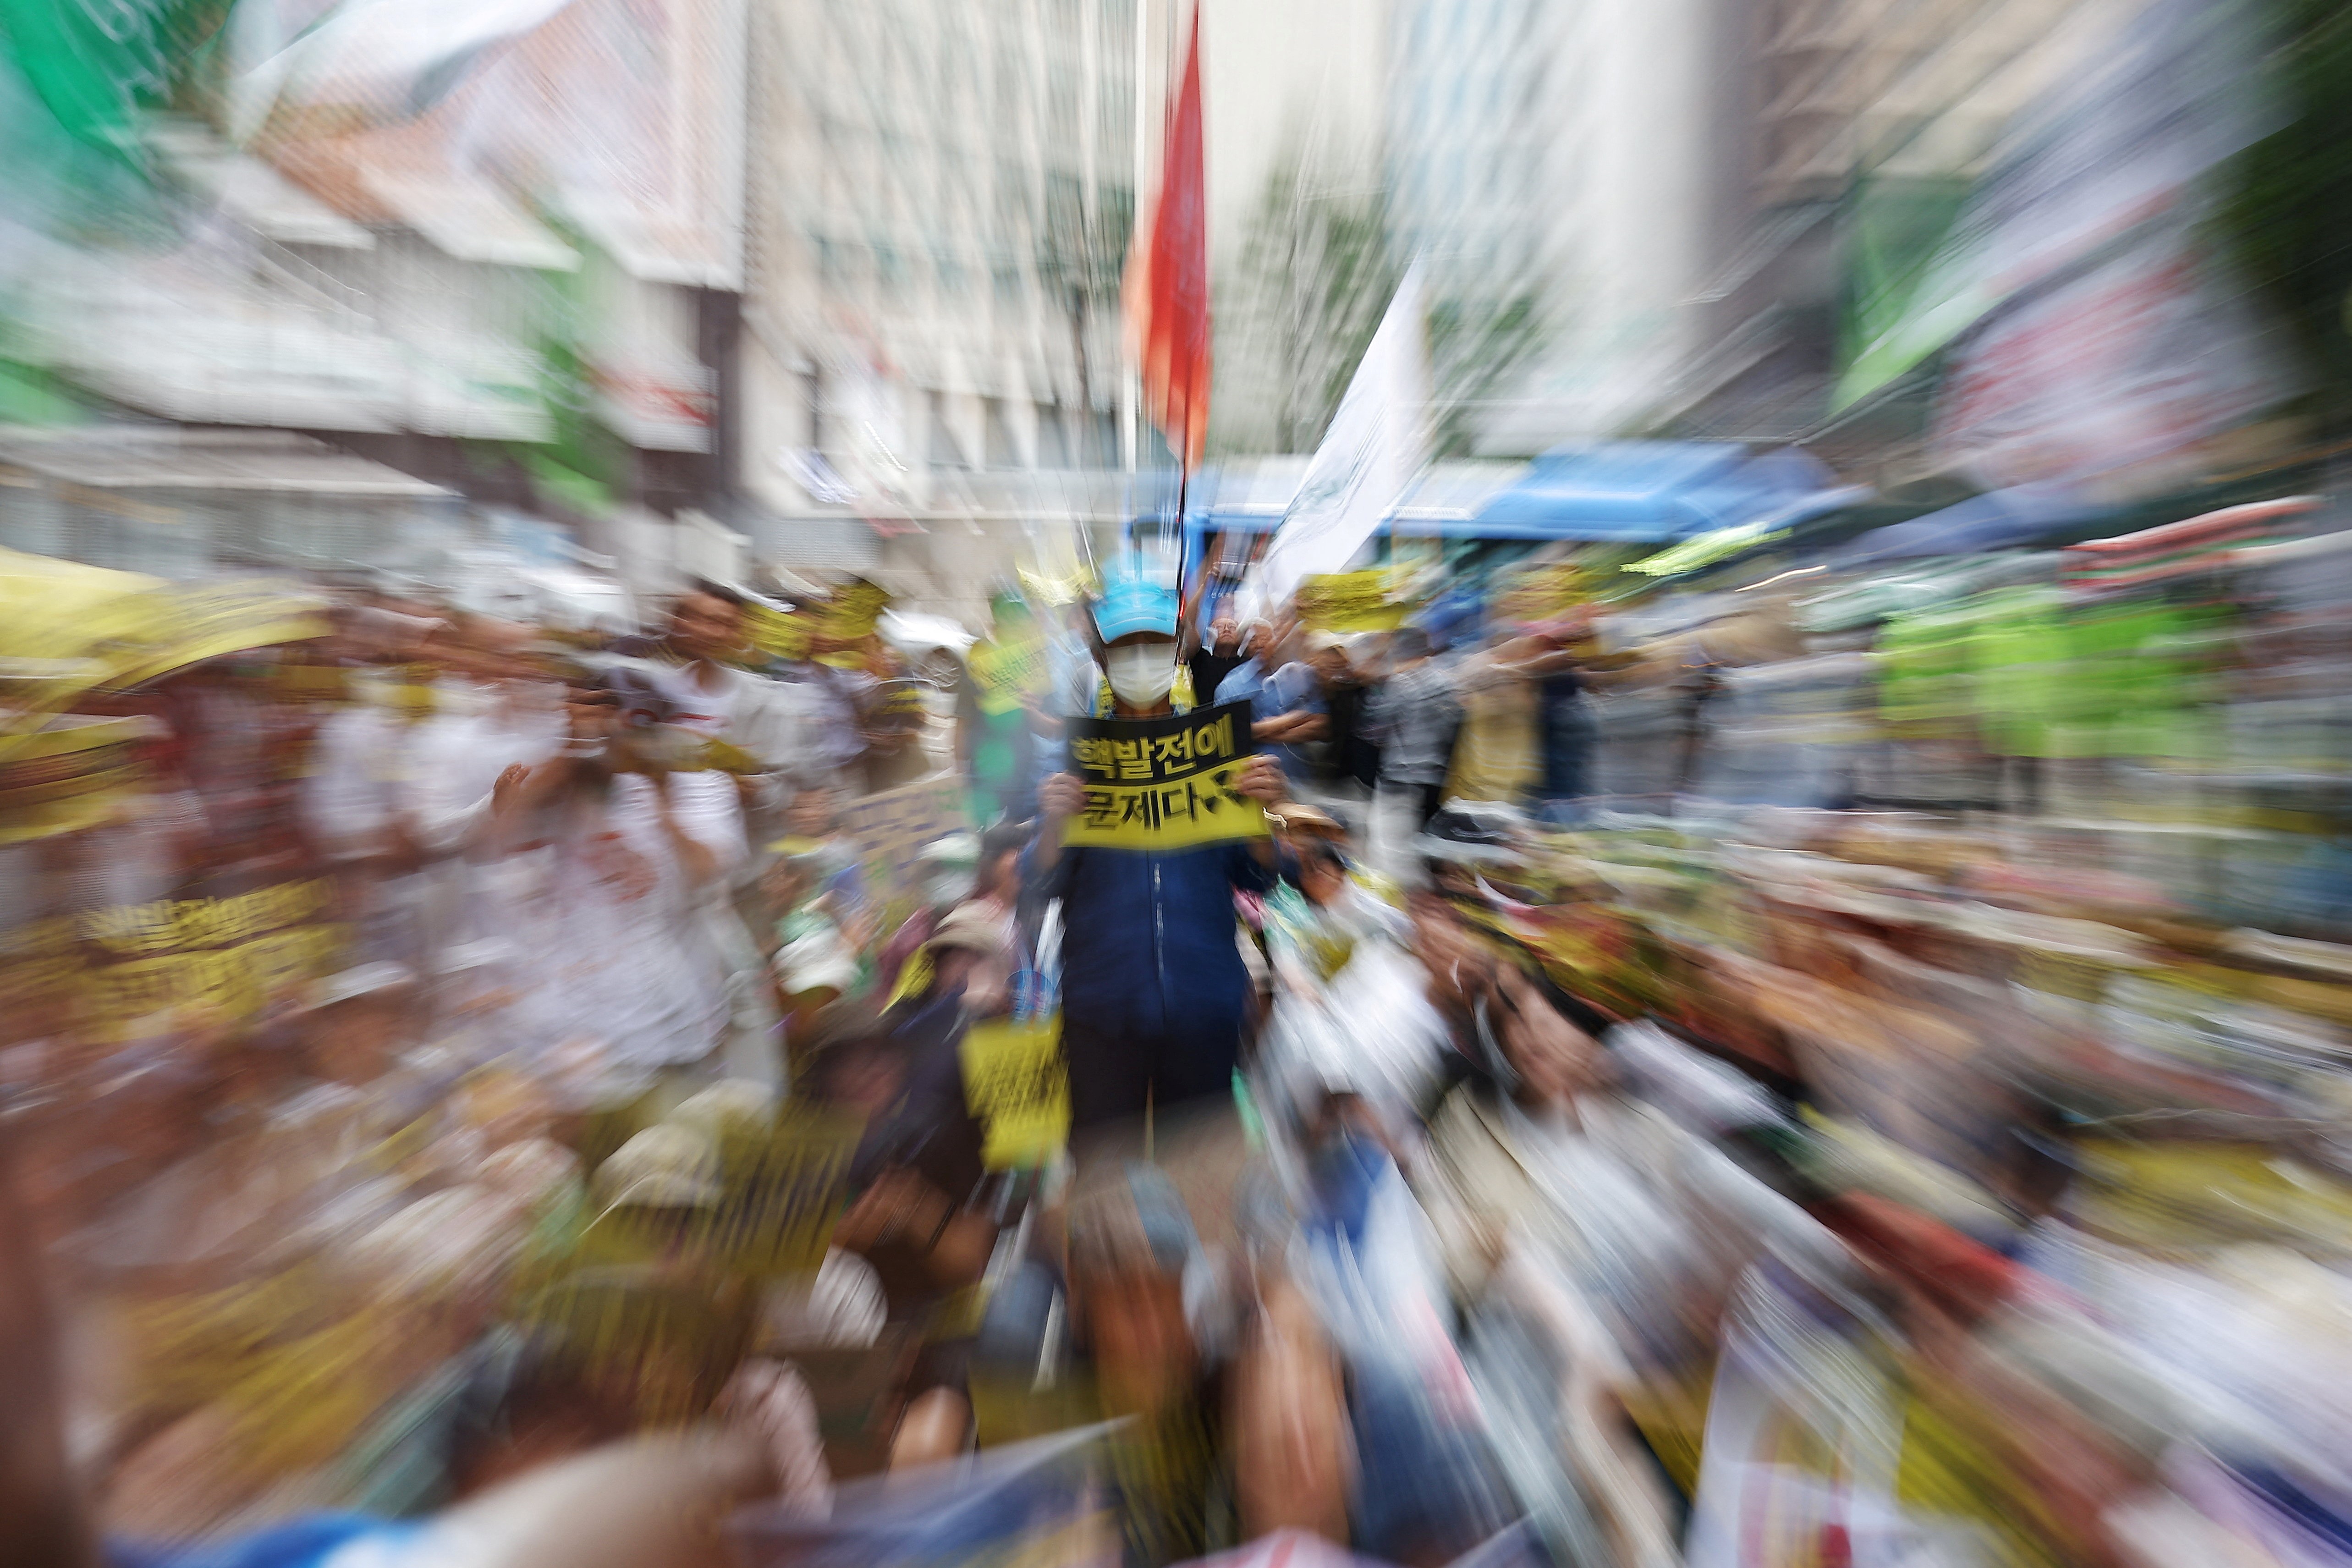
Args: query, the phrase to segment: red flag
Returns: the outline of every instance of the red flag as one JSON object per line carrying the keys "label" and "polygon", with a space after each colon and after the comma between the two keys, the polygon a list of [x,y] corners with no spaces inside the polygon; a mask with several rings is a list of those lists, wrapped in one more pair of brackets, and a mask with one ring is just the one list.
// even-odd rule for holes
{"label": "red flag", "polygon": [[1199,10],[1195,5],[1181,86],[1168,120],[1160,188],[1146,229],[1139,226],[1125,284],[1131,344],[1142,380],[1142,408],[1188,469],[1202,457],[1207,426],[1211,375],[1211,329],[1199,47]]}

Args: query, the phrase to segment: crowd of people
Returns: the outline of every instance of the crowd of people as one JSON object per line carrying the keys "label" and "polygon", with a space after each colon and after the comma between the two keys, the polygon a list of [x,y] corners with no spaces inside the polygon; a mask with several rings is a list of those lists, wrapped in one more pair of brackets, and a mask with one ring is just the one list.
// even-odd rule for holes
{"label": "crowd of people", "polygon": [[[1552,734],[1515,695],[1576,688],[1568,626],[1444,658],[1422,628],[1367,639],[1218,617],[1195,635],[1172,591],[1129,573],[1061,613],[1005,592],[965,671],[946,749],[900,697],[906,672],[877,637],[780,657],[758,646],[755,601],[721,584],[690,584],[653,632],[590,641],[375,592],[330,604],[306,635],[79,693],[80,713],[132,724],[142,770],[98,820],[7,846],[11,1089],[43,1109],[17,1162],[16,1200],[71,1290],[111,1298],[126,1247],[146,1268],[249,1274],[251,1253],[202,1243],[288,1223],[224,1173],[266,1163],[307,1214],[334,1187],[367,1190],[382,1140],[426,1135],[520,1184],[535,1221],[567,1169],[583,1169],[590,1232],[614,1212],[677,1215],[715,1202],[726,1130],[803,1114],[857,1128],[826,1244],[804,1260],[851,1336],[918,1324],[934,1342],[890,1390],[898,1462],[963,1449],[981,1435],[969,1394],[972,1345],[1038,1334],[1037,1300],[1066,1317],[1066,1344],[1101,1352],[1102,1412],[1225,1417],[1201,1331],[1201,1250],[1191,1205],[1128,1171],[1128,1155],[1185,1130],[1240,1158],[1232,1113],[1280,980],[1303,987],[1359,934],[1410,935],[1357,848],[1391,811],[1398,864],[1449,791],[1539,796],[1574,773],[1543,766]],[[1064,844],[1066,824],[1086,808],[1065,733],[1079,719],[1143,720],[1241,703],[1252,744],[1230,784],[1276,831],[1171,852]],[[1049,1087],[1031,1089],[1079,1158],[993,1159],[961,1047],[975,1024],[1050,1023]],[[105,1412],[127,1428],[100,1515],[127,1533],[205,1534],[240,1511],[160,1482],[193,1415],[142,1447],[135,1431],[163,1415],[143,1394]],[[551,1449],[633,1429],[633,1399],[535,1328],[486,1399],[558,1408]],[[903,864],[862,864],[844,816],[944,766],[963,807]],[[1296,1300],[1264,1347],[1277,1369],[1238,1373],[1235,1443],[1289,1455],[1293,1415],[1262,1388],[1289,1388],[1328,1352]],[[1130,1509],[1131,1545],[1157,1559],[1216,1539],[1201,1497]],[[454,1450],[431,1498],[454,1502],[520,1464]],[[1236,1312],[1255,1287],[1223,1278],[1222,1366],[1241,1367]],[[496,1314],[433,1346],[474,1377]],[[1296,1500],[1260,1489],[1241,1524],[1260,1531],[1294,1513]],[[806,1420],[785,1422],[795,1474],[823,1464]],[[448,1196],[499,1185],[460,1166],[422,1184]],[[452,1204],[445,1234],[403,1245],[482,1243]],[[996,1318],[942,1334],[939,1319],[995,1300]],[[1324,1486],[1317,1516],[1340,1535],[1346,1499]],[[725,1261],[672,1237],[670,1249],[719,1276]],[[765,1386],[794,1409],[799,1383],[769,1368]],[[583,1144],[582,1118],[627,1134]],[[1121,1198],[1071,1182],[1105,1172]],[[485,1095],[518,1108],[484,1121]],[[696,1415],[747,1402],[689,1399]]]}
{"label": "crowd of people", "polygon": [[[947,712],[916,707],[878,641],[762,637],[764,605],[721,584],[690,585],[649,633],[595,643],[375,595],[286,618],[259,645],[86,684],[30,733],[108,738],[137,765],[86,773],[95,810],[54,817],[58,773],[19,770],[0,945],[0,1319],[17,1331],[0,1375],[0,1490],[37,1562],[223,1568],[977,1563],[1170,1564],[1247,1547],[1401,1564],[2206,1563],[2259,1507],[2318,1519],[2317,1480],[2212,1413],[2213,1389],[2281,1388],[2268,1354],[2188,1347],[2179,1325],[2221,1307],[2308,1345],[2339,1298],[2277,1258],[2191,1282],[2139,1239],[2123,1169],[2191,1193],[2078,1110],[2127,1093],[2314,1110],[2341,1077],[2281,1077],[2319,1037],[2252,1014],[2228,1086],[2209,1082],[2230,1023],[2152,1002],[2153,942],[2191,941],[2178,914],[2134,934],[2089,920],[2077,894],[1992,870],[1997,842],[1828,812],[1589,824],[1595,687],[1614,679],[1576,616],[1472,630],[1437,607],[1371,633],[1201,616],[1148,573],[1118,570],[1066,606],[1001,593]],[[2312,1226],[2338,1184],[2241,1170],[2210,1224]],[[2149,1016],[2140,1058],[2093,1047],[2084,973]],[[1186,798],[1186,838],[1150,839],[1114,809],[1132,777]],[[2333,1006],[2310,982],[2265,976],[2264,1005]],[[2164,1382],[2191,1361],[2206,1406]],[[2126,1303],[2160,1285],[2172,1319]],[[2200,1421],[2200,1458],[2165,1434]]]}

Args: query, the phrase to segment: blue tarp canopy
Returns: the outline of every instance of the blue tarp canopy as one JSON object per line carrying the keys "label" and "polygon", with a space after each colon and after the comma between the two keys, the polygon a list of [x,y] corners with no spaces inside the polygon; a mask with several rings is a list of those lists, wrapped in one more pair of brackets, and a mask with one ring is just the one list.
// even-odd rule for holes
{"label": "blue tarp canopy", "polygon": [[1519,480],[1486,500],[1466,531],[1479,536],[1664,544],[1723,529],[1764,524],[1780,528],[1865,498],[1838,484],[1833,474],[1808,453],[1785,447],[1757,455],[1731,443],[1612,442],[1557,448],[1536,460]]}
{"label": "blue tarp canopy", "polygon": [[1929,514],[1862,534],[1836,551],[1831,559],[1839,566],[1856,566],[1888,561],[1971,553],[2028,543],[2047,533],[2084,522],[2108,510],[2089,500],[2072,486],[2035,483],[1987,492]]}
{"label": "blue tarp canopy", "polygon": [[[1202,471],[1193,477],[1187,525],[1197,532],[1265,532],[1278,526],[1303,478],[1310,459],[1302,456],[1263,458],[1243,468]],[[1478,532],[1472,522],[1478,507],[1525,472],[1527,465],[1516,462],[1439,462],[1431,465],[1413,481],[1383,522],[1383,531],[1396,534],[1450,535]]]}
{"label": "blue tarp canopy", "polygon": [[[1833,474],[1807,452],[1785,447],[1758,455],[1732,443],[1615,442],[1560,447],[1528,464],[1442,463],[1433,465],[1394,507],[1383,527],[1391,534],[1526,541],[1580,541],[1666,543],[1718,529],[1763,523],[1778,528],[1867,499],[1867,493],[1839,486]],[[1264,531],[1277,527],[1307,463],[1302,458],[1265,460],[1251,474],[1196,474],[1188,527],[1195,532]]]}

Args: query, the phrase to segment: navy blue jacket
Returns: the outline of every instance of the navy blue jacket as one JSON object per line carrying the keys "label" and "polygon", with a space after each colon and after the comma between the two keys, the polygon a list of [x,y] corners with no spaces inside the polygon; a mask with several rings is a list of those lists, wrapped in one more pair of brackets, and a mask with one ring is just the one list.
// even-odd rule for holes
{"label": "navy blue jacket", "polygon": [[1273,887],[1277,872],[1261,865],[1245,842],[1229,842],[1166,852],[1065,847],[1050,872],[1034,873],[1034,846],[1024,857],[1024,872],[1040,899],[1062,899],[1062,1008],[1066,1020],[1091,1027],[1168,1038],[1232,1037],[1245,1016],[1250,984],[1237,944],[1234,890],[1265,892]]}

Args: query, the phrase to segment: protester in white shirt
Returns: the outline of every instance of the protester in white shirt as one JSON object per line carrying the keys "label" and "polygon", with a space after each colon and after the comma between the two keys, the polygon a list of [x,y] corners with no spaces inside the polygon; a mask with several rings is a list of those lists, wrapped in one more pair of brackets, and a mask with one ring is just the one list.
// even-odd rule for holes
{"label": "protester in white shirt", "polygon": [[489,855],[520,858],[525,874],[511,880],[513,941],[537,965],[530,1016],[550,1045],[584,1037],[597,1039],[617,1068],[639,1075],[702,1060],[718,1046],[728,1015],[728,975],[701,928],[709,889],[723,882],[745,854],[741,810],[732,779],[711,772],[659,774],[624,771],[628,759],[608,747],[611,708],[584,700],[572,705],[572,740],[557,758],[501,778],[489,817]]}
{"label": "protester in white shirt", "polygon": [[819,763],[813,710],[794,689],[732,664],[745,647],[744,599],[725,586],[698,581],[677,601],[653,675],[670,709],[666,724],[688,734],[725,742],[748,755],[756,771],[733,777],[748,830],[747,852],[734,858],[735,873],[706,889],[700,921],[707,958],[727,973],[730,1014],[729,1051],[731,1070],[780,1085],[772,1037],[776,1020],[759,952],[734,906],[736,897],[748,892],[761,865],[758,846],[767,843],[794,790],[826,783],[832,771]]}

